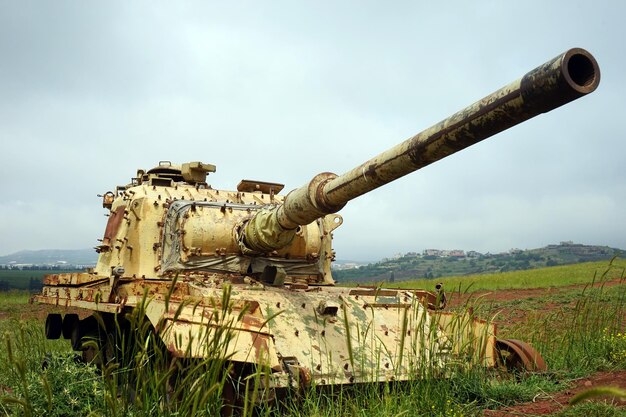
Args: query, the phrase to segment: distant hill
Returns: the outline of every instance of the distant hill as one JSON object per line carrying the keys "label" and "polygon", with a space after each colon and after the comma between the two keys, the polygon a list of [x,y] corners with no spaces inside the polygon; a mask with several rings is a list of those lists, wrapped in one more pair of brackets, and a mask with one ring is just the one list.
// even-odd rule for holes
{"label": "distant hill", "polygon": [[466,252],[457,250],[425,250],[420,254],[412,252],[392,259],[387,259],[380,262],[352,268],[337,268],[333,270],[333,277],[340,282],[371,282],[392,281],[462,275],[493,273],[539,268],[549,266],[563,265],[594,261],[609,260],[615,257],[626,257],[626,251],[606,246],[599,246],[578,244],[571,242],[562,242],[557,245],[549,245],[543,248],[526,250],[513,249],[509,252],[496,254],[483,254],[473,251]]}
{"label": "distant hill", "polygon": [[94,265],[97,260],[97,253],[92,249],[64,250],[51,249],[49,250],[27,250],[21,251],[5,256],[0,256],[0,265],[22,264],[31,265],[56,265],[60,264],[85,265]]}

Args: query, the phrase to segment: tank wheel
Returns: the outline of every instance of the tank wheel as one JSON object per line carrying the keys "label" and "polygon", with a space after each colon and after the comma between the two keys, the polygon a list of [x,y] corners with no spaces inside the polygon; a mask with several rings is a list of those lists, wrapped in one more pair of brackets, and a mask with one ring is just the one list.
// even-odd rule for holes
{"label": "tank wheel", "polygon": [[72,326],[70,334],[71,345],[73,350],[78,351],[83,350],[83,343],[88,340],[92,340],[97,337],[98,333],[98,322],[92,315],[86,318],[77,322]]}
{"label": "tank wheel", "polygon": [[223,369],[229,373],[224,375],[224,383],[222,391],[222,407],[219,414],[223,417],[238,416],[243,415],[245,410],[253,411],[253,416],[260,405],[277,404],[278,400],[277,394],[275,389],[268,386],[269,382],[269,375],[263,373],[260,377],[254,374],[258,371],[251,364],[247,364],[235,362],[232,362]]}
{"label": "tank wheel", "polygon": [[220,417],[230,417],[242,415],[245,407],[246,396],[245,394],[246,386],[245,382],[244,371],[242,367],[233,364],[233,367],[228,367],[229,369],[228,375],[225,375],[224,384],[222,390],[222,407],[220,411]]}
{"label": "tank wheel", "polygon": [[62,333],[62,318],[60,314],[56,313],[48,314],[46,318],[45,325],[45,335],[47,339],[59,339]]}
{"label": "tank wheel", "polygon": [[528,343],[514,339],[498,339],[496,342],[496,347],[498,363],[503,366],[508,370],[515,371],[542,372],[547,370],[547,366],[540,353],[536,350]]}
{"label": "tank wheel", "polygon": [[63,318],[63,323],[62,327],[63,331],[62,333],[64,339],[71,339],[72,331],[78,324],[80,320],[78,314],[72,313],[66,314]]}
{"label": "tank wheel", "polygon": [[[242,415],[243,407],[243,402],[241,381],[238,377],[237,373],[228,365],[226,365],[218,378],[223,381],[221,396],[221,406],[219,413],[219,417],[233,417]],[[196,368],[203,360],[176,357],[171,354],[164,345],[159,347],[164,350],[166,355],[170,355],[166,365],[170,374],[167,380],[167,395],[168,401],[182,401],[188,390],[181,390],[180,383],[186,379],[188,370]]]}
{"label": "tank wheel", "polygon": [[109,363],[117,358],[115,346],[117,338],[115,332],[115,325],[110,321],[114,320],[105,314],[95,313],[93,315],[78,321],[73,325],[70,337],[72,342],[73,349],[81,352],[83,362],[93,364],[100,367]]}
{"label": "tank wheel", "polygon": [[82,346],[82,338],[83,334],[81,331],[81,327],[80,322],[77,322],[71,329],[70,338],[72,349],[75,351],[80,351]]}
{"label": "tank wheel", "polygon": [[220,410],[220,417],[230,417],[236,415],[236,413],[240,408],[240,399],[238,398],[237,389],[234,382],[228,377],[223,387],[222,392],[222,407]]}

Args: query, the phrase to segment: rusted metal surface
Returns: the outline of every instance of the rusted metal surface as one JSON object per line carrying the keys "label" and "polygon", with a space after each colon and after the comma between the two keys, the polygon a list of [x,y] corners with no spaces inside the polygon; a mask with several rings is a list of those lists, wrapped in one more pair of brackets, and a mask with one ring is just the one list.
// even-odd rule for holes
{"label": "rusted metal surface", "polygon": [[412,305],[411,304],[391,303],[366,303],[362,306],[365,308],[382,308],[387,309],[394,308],[403,309],[401,308],[407,309],[412,307]]}
{"label": "rusted metal surface", "polygon": [[540,353],[529,344],[520,340],[512,339],[497,339],[496,344],[496,348],[498,352],[500,363],[510,369],[521,370],[535,372],[542,372],[547,371],[547,365]]}
{"label": "rusted metal surface", "polygon": [[365,289],[356,289],[350,290],[349,295],[364,296],[371,296],[375,297],[382,296],[396,296],[399,292],[396,290],[382,289],[378,288],[373,290]]}
{"label": "rusted metal surface", "polygon": [[106,226],[102,243],[103,246],[110,246],[113,242],[115,236],[116,236],[122,221],[124,218],[126,207],[122,205],[113,210],[112,210],[109,216],[108,221]]}
{"label": "rusted metal surface", "polygon": [[74,286],[78,286],[91,283],[96,283],[99,281],[105,280],[106,278],[98,275],[89,273],[80,272],[78,273],[69,273],[49,274],[44,276],[43,283],[45,285],[50,285],[57,286],[61,285]]}
{"label": "rusted metal surface", "polygon": [[87,310],[112,313],[118,313],[122,312],[123,308],[122,304],[102,303],[97,303],[93,301],[74,300],[70,298],[51,296],[38,295],[32,299],[36,302],[66,308],[72,307],[77,308],[81,308]]}
{"label": "rusted metal surface", "polygon": [[[340,215],[332,214],[353,198],[473,144],[515,124],[595,90],[601,77],[593,57],[583,50],[573,49],[525,75],[526,76],[341,176],[325,171],[286,197],[279,195],[281,184],[246,180],[234,191],[212,189],[206,182],[207,174],[215,171],[215,166],[198,162],[176,165],[164,160],[151,170],[139,170],[130,183],[105,194],[103,205],[110,211],[96,267],[88,273],[54,274],[46,276],[42,293],[33,300],[63,309],[77,308],[118,317],[133,311],[142,313],[174,357],[212,358],[225,354],[240,369],[265,368],[271,370],[266,388],[303,388],[308,386],[409,380],[417,378],[425,367],[445,368],[449,363],[490,366],[505,358],[508,366],[541,371],[547,368],[542,358],[530,345],[516,340],[496,340],[496,325],[476,318],[471,310],[460,313],[442,311],[447,302],[440,283],[432,290],[367,287],[335,288],[330,266],[335,256],[332,246],[333,232],[343,223]],[[65,315],[62,334],[71,334],[74,346],[80,350],[82,329],[96,321]],[[59,337],[59,312],[48,320],[48,336]],[[209,346],[222,345],[221,354],[211,350]]]}

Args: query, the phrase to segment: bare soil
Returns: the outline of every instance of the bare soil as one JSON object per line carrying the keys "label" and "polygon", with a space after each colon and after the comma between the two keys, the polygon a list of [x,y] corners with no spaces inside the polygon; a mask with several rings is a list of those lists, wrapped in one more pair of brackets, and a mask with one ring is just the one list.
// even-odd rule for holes
{"label": "bare soil", "polygon": [[[524,305],[524,301],[534,300],[540,308],[539,312],[544,315],[567,306],[573,307],[576,303],[575,299],[566,304],[554,301],[558,296],[574,290],[582,290],[592,285],[587,284],[574,284],[574,285],[546,288],[513,289],[484,291],[480,291],[464,294],[455,293],[449,294],[448,306],[453,308],[459,306],[472,305],[472,300],[480,300],[479,303],[484,306],[495,305],[516,301],[520,306],[519,308],[509,305],[505,308],[491,308],[490,314],[497,313],[495,322],[500,329],[528,320],[530,315],[537,314],[537,309],[533,310]],[[618,285],[626,285],[624,279],[617,279],[595,284],[592,287],[612,287]]]}
{"label": "bare soil", "polygon": [[[626,389],[626,371],[618,371],[614,372],[600,372],[585,378],[570,382],[571,386],[567,389],[556,393],[546,393],[538,395],[532,402],[524,403],[496,410],[487,410],[482,414],[486,417],[527,416],[537,416],[548,415],[560,411],[568,406],[569,401],[577,394],[582,391],[595,387],[602,387],[611,386]],[[615,398],[598,398],[593,401],[605,401],[611,404],[623,407],[626,405],[626,401]]]}
{"label": "bare soil", "polygon": [[[486,410],[483,415],[487,417],[522,416],[537,416],[548,415],[559,411],[568,406],[569,401],[578,393],[593,387],[601,387],[610,386],[626,389],[626,370],[610,372],[600,372],[578,380],[568,381],[568,388],[555,393],[544,393],[537,396],[532,402],[524,403],[496,410]],[[563,307],[563,304],[551,302],[549,295],[557,295],[575,289],[582,289],[587,285],[571,285],[557,288],[544,288],[483,291],[460,296],[457,294],[452,296],[450,302],[452,306],[464,305],[473,299],[480,299],[484,302],[490,302],[494,303],[535,299],[545,299],[545,303],[541,303],[541,311],[546,313]],[[533,312],[526,309],[507,308],[498,315],[496,321],[500,328],[526,320]],[[605,401],[618,406],[626,406],[626,401],[615,398],[598,398],[593,401]],[[624,285],[624,281],[618,279],[603,283],[604,287],[619,285]]]}

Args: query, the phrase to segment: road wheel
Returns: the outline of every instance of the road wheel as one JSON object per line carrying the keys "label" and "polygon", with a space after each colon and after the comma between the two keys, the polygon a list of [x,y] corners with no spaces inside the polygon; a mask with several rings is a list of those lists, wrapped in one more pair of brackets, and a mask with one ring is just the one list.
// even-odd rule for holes
{"label": "road wheel", "polygon": [[515,371],[542,372],[547,371],[547,366],[544,360],[538,351],[533,348],[529,343],[514,339],[498,339],[496,342],[496,348],[498,356],[498,363],[503,366],[508,370]]}
{"label": "road wheel", "polygon": [[62,325],[63,333],[63,337],[66,339],[70,339],[72,334],[73,329],[77,326],[80,320],[78,314],[71,313],[65,315],[63,319],[63,327]]}
{"label": "road wheel", "polygon": [[60,314],[56,313],[48,314],[46,318],[45,327],[45,334],[47,339],[59,339],[62,333],[62,318]]}

